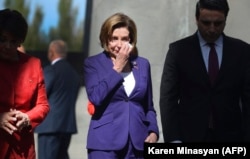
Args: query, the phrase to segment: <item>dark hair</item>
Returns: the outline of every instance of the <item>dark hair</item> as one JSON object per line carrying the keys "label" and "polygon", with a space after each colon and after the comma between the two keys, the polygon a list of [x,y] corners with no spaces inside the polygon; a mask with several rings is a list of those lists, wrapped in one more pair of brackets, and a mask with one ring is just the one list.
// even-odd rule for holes
{"label": "dark hair", "polygon": [[196,19],[198,19],[200,15],[200,9],[202,9],[215,10],[224,12],[225,18],[227,17],[229,10],[229,6],[227,0],[199,0],[196,5]]}
{"label": "dark hair", "polygon": [[24,42],[25,39],[28,31],[28,25],[25,19],[20,12],[16,11],[18,10],[2,9],[4,10],[0,10],[0,36],[4,30],[5,31],[11,34],[16,38],[22,42]]}

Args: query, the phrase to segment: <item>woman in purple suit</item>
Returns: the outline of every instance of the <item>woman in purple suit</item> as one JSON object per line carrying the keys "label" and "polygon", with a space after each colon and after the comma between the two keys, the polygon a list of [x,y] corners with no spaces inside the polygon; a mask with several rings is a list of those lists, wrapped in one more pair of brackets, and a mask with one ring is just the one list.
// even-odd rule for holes
{"label": "woman in purple suit", "polygon": [[149,61],[143,57],[139,57],[136,49],[137,37],[137,30],[134,21],[126,15],[121,13],[116,13],[110,17],[103,23],[99,37],[101,45],[104,51],[96,55],[87,58],[84,62],[84,71],[85,83],[88,99],[95,105],[95,111],[91,119],[88,133],[87,146],[89,159],[112,159],[143,158],[143,154],[144,142],[155,143],[158,139],[159,133],[156,116],[156,112],[153,105],[151,74]]}

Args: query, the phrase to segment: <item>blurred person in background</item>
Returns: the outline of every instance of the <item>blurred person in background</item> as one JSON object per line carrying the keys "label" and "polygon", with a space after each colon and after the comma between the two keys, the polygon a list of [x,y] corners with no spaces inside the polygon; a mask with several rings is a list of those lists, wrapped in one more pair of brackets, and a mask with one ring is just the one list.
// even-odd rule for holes
{"label": "blurred person in background", "polygon": [[68,150],[70,143],[72,134],[77,133],[76,116],[75,108],[78,94],[80,86],[80,77],[75,70],[66,59],[67,55],[67,44],[62,40],[53,40],[50,44],[48,50],[48,59],[52,63],[44,68],[45,84],[50,107],[50,111],[46,119],[37,127],[35,132],[38,133],[38,159],[69,159]]}

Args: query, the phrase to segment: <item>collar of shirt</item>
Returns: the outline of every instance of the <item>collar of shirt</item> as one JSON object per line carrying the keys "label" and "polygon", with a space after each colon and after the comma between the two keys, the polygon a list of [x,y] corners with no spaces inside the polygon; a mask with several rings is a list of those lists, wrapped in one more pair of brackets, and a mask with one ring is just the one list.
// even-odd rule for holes
{"label": "collar of shirt", "polygon": [[[216,49],[218,47],[216,46],[221,47],[222,47],[223,43],[223,36],[222,35],[214,42],[215,44]],[[201,47],[206,46],[207,46],[207,42],[204,40],[200,34],[199,30],[198,32],[198,36],[200,44]]]}
{"label": "collar of shirt", "polygon": [[57,62],[63,58],[58,58],[54,60],[51,62],[51,65],[53,65]]}
{"label": "collar of shirt", "polygon": [[[202,55],[207,71],[208,69],[208,60],[210,48],[207,44],[207,43],[201,36],[199,32],[199,30],[197,34],[198,36],[200,45],[202,53]],[[213,43],[215,43],[215,47],[219,62],[219,68],[220,66],[222,61],[223,45],[223,37],[222,35]]]}

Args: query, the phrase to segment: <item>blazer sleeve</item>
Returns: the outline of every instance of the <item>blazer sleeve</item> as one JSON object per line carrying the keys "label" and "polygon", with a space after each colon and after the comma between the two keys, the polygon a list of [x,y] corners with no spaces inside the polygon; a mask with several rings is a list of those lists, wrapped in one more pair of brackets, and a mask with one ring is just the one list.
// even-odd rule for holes
{"label": "blazer sleeve", "polygon": [[147,68],[146,72],[147,71],[148,82],[147,86],[148,84],[147,95],[147,103],[148,109],[146,117],[150,124],[149,125],[148,130],[149,134],[151,132],[155,132],[157,135],[159,139],[159,130],[157,122],[157,117],[153,102],[153,95],[152,86],[151,71],[150,64],[147,60]]}
{"label": "blazer sleeve", "polygon": [[84,62],[84,80],[88,97],[89,100],[96,106],[98,106],[102,104],[102,103],[109,94],[111,92],[123,83],[123,78],[121,75],[111,68],[103,68],[106,67],[102,65],[99,63],[103,63],[103,61],[98,61],[99,56],[94,56],[96,57],[91,57],[86,59]]}
{"label": "blazer sleeve", "polygon": [[34,60],[32,66],[39,71],[37,71],[37,87],[34,93],[34,95],[32,101],[32,109],[27,112],[28,116],[29,116],[32,128],[34,128],[38,125],[44,120],[47,115],[49,111],[49,107],[47,99],[46,91],[45,87],[43,71],[41,65],[40,60]]}
{"label": "blazer sleeve", "polygon": [[250,142],[250,51],[250,45],[246,45],[245,54],[244,53],[245,57],[244,59],[245,61],[245,79],[243,89],[242,101],[243,119],[245,135],[245,140],[246,142]]}
{"label": "blazer sleeve", "polygon": [[176,48],[172,46],[174,45],[170,43],[169,50],[166,56],[162,74],[160,88],[160,108],[161,120],[162,124],[164,141],[169,142],[177,140],[182,140],[180,139],[179,116],[179,107],[178,103],[179,97],[179,77],[177,67],[177,55]]}
{"label": "blazer sleeve", "polygon": [[53,87],[54,86],[55,78],[56,74],[55,76],[55,72],[52,66],[50,64],[48,67],[47,65],[44,69],[44,76],[46,91],[48,97],[49,97]]}

